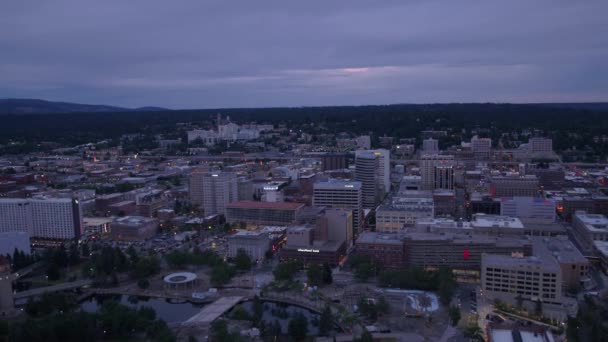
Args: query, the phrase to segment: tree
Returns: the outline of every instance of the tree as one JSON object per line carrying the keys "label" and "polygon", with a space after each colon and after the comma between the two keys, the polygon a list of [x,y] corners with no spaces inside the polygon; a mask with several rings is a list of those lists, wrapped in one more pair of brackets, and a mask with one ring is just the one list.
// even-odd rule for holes
{"label": "tree", "polygon": [[90,250],[88,244],[89,243],[85,243],[81,244],[81,255],[86,258],[90,256]]}
{"label": "tree", "polygon": [[293,276],[302,268],[302,262],[294,260],[289,260],[291,261],[283,262],[277,265],[273,271],[273,274],[276,280],[292,280]]}
{"label": "tree", "polygon": [[229,333],[227,322],[223,319],[218,319],[211,324],[210,334],[211,339],[210,340],[214,342],[237,342],[241,341],[240,335],[236,333]]}
{"label": "tree", "polygon": [[333,281],[332,270],[330,266],[326,261],[323,265],[323,283],[326,284],[331,284]]}
{"label": "tree", "polygon": [[250,270],[252,266],[252,261],[250,257],[244,249],[239,248],[235,257],[235,264],[237,269],[242,270]]}
{"label": "tree", "polygon": [[71,265],[75,265],[79,263],[80,261],[80,252],[76,243],[72,243],[69,248],[69,264]]}
{"label": "tree", "polygon": [[362,263],[356,268],[354,276],[357,279],[364,282],[368,280],[373,275],[375,271],[375,266],[371,263]]}
{"label": "tree", "polygon": [[145,278],[156,274],[160,272],[160,260],[154,256],[141,258],[138,261],[134,266],[132,272],[132,276],[137,279]]}
{"label": "tree", "polygon": [[258,325],[262,322],[262,318],[264,311],[263,303],[261,301],[259,297],[260,296],[255,295],[253,299],[253,313],[254,325]]}
{"label": "tree", "polygon": [[296,340],[300,340],[305,338],[308,333],[308,320],[303,314],[299,313],[289,321],[288,326],[288,332],[291,337]]}
{"label": "tree", "polygon": [[323,282],[323,271],[321,267],[317,264],[310,264],[307,271],[307,276],[308,282],[310,286],[320,286]]}
{"label": "tree", "polygon": [[215,266],[212,269],[210,279],[211,283],[215,286],[221,286],[229,282],[231,278],[235,275],[235,269],[227,264],[223,263]]}
{"label": "tree", "polygon": [[456,326],[460,320],[461,318],[461,314],[460,309],[456,306],[451,306],[449,310],[449,314],[452,326]]}
{"label": "tree", "polygon": [[140,289],[147,289],[150,285],[150,284],[149,280],[145,279],[141,279],[139,280],[138,280],[137,284]]}
{"label": "tree", "polygon": [[137,252],[133,246],[134,245],[132,245],[127,248],[126,252],[129,257],[129,261],[133,264],[135,264],[139,261],[139,257],[137,253]]}
{"label": "tree", "polygon": [[376,305],[378,311],[383,314],[388,314],[390,311],[390,305],[386,300],[384,296],[383,296],[381,297],[380,297],[377,304]]}
{"label": "tree", "polygon": [[515,299],[516,299],[516,305],[517,309],[521,310],[523,307],[523,296],[522,298],[521,294],[518,294]]}
{"label": "tree", "polygon": [[451,269],[444,268],[440,268],[438,272],[439,284],[438,291],[441,303],[445,305],[449,305],[451,301],[452,297],[457,286],[454,276]]}
{"label": "tree", "polygon": [[468,338],[473,341],[477,341],[481,342],[485,341],[485,338],[484,338],[482,329],[476,324],[474,325],[468,326],[464,331],[464,336]]}
{"label": "tree", "polygon": [[353,342],[373,342],[374,340],[372,334],[366,329],[364,329],[360,337],[353,340]]}
{"label": "tree", "polygon": [[323,336],[327,336],[327,334],[331,331],[333,323],[333,317],[332,313],[331,308],[327,303],[322,313],[321,314],[319,322],[319,335]]}
{"label": "tree", "polygon": [[54,281],[60,279],[61,275],[60,269],[58,265],[54,263],[50,263],[52,264],[49,264],[46,272],[46,277],[47,275],[48,280]]}
{"label": "tree", "polygon": [[535,309],[534,311],[535,315],[540,316],[542,316],[543,312],[542,301],[541,303],[540,299],[537,299],[535,303]]}

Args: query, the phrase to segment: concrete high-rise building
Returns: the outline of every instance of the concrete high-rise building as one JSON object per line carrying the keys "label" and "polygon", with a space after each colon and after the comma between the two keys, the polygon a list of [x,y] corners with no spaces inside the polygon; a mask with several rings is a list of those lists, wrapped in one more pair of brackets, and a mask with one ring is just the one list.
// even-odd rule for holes
{"label": "concrete high-rise building", "polygon": [[379,201],[381,190],[378,185],[379,183],[378,178],[379,160],[378,156],[371,152],[361,152],[356,155],[355,164],[355,179],[362,183],[362,204],[364,208],[369,209],[375,208]]}
{"label": "concrete high-rise building", "polygon": [[235,174],[230,172],[210,171],[212,172],[193,172],[190,177],[190,199],[193,204],[201,205],[206,215],[213,214],[224,214],[226,206],[230,203],[238,200],[238,194],[237,179]]}
{"label": "concrete high-rise building", "polygon": [[330,179],[331,180],[316,182],[313,187],[313,206],[332,208],[351,210],[352,212],[353,229],[355,234],[361,230],[363,221],[362,190],[362,186],[361,182],[355,181],[349,181]]}
{"label": "concrete high-rise building", "polygon": [[381,188],[381,193],[386,193],[390,192],[391,188],[390,173],[390,151],[385,149],[377,149],[375,150],[360,150],[355,152],[355,157],[361,154],[372,153],[378,158],[377,179],[378,184]]}
{"label": "concrete high-rise building", "polygon": [[450,190],[454,188],[454,156],[448,155],[429,154],[421,156],[420,166],[421,180],[421,186],[422,190],[448,189]]}
{"label": "concrete high-rise building", "polygon": [[82,232],[82,211],[79,200],[67,198],[32,198],[28,199],[14,198],[7,198],[5,199],[0,199],[0,232],[5,232],[20,231],[29,233],[33,237],[48,239],[68,239],[79,238]]}
{"label": "concrete high-rise building", "polygon": [[422,143],[422,153],[425,154],[436,154],[440,151],[439,150],[438,140],[431,138],[427,138],[429,139],[424,139]]}
{"label": "concrete high-rise building", "polygon": [[202,206],[203,202],[203,179],[208,172],[209,172],[208,168],[199,168],[192,171],[189,178],[189,199],[192,204]]}

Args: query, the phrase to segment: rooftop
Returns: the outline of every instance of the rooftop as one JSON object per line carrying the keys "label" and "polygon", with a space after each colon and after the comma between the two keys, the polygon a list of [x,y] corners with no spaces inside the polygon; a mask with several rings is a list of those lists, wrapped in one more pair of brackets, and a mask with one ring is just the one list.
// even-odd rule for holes
{"label": "rooftop", "polygon": [[541,258],[537,256],[529,256],[525,257],[519,256],[512,256],[493,254],[482,254],[482,264],[494,266],[513,267],[543,267],[543,271],[547,271],[560,272],[560,267],[557,261],[552,258]]}
{"label": "rooftop", "polygon": [[357,244],[365,243],[368,244],[381,244],[402,245],[403,243],[403,236],[396,234],[387,234],[372,232],[364,232],[359,235],[356,241]]}
{"label": "rooftop", "polygon": [[361,182],[336,179],[331,179],[320,181],[314,183],[314,189],[337,189],[341,188],[350,189],[361,189]]}
{"label": "rooftop", "polygon": [[248,201],[238,201],[228,204],[227,208],[255,209],[266,209],[289,210],[294,210],[305,206],[301,203],[283,202],[270,202]]}
{"label": "rooftop", "polygon": [[506,228],[523,229],[524,227],[520,219],[513,217],[496,215],[474,214],[471,223],[471,225],[476,228],[495,227]]}
{"label": "rooftop", "polygon": [[608,230],[608,219],[606,216],[598,214],[589,214],[584,211],[577,211],[574,216],[575,216],[575,220],[579,221],[590,231],[600,232],[604,232]]}
{"label": "rooftop", "polygon": [[140,216],[126,216],[117,219],[113,222],[125,225],[135,226],[152,222],[157,221],[153,218],[146,217]]}

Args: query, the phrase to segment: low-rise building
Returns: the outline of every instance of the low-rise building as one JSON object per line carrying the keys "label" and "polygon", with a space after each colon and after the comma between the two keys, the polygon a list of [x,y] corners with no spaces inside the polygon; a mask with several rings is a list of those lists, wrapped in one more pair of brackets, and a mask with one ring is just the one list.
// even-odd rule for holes
{"label": "low-rise building", "polygon": [[316,227],[312,226],[291,226],[287,228],[287,243],[280,249],[280,256],[281,260],[299,260],[306,264],[320,264],[327,263],[334,266],[339,264],[346,254],[346,244],[344,240],[315,240],[315,233]]}
{"label": "low-rise building", "polygon": [[433,199],[427,198],[395,197],[387,204],[380,205],[376,211],[376,231],[386,233],[398,233],[403,231],[404,226],[409,225],[414,225],[418,220],[425,219],[432,219],[434,216],[434,208]]}
{"label": "low-rise building", "polygon": [[577,211],[573,217],[573,226],[578,234],[590,247],[594,241],[608,241],[608,219],[604,215],[594,214],[589,214],[584,211]]}
{"label": "low-rise building", "polygon": [[241,249],[245,251],[253,261],[263,260],[267,251],[270,249],[271,241],[269,234],[263,231],[255,231],[239,230],[238,232],[228,237],[228,257],[232,258],[236,257],[238,250]]}
{"label": "low-rise building", "polygon": [[111,225],[111,236],[114,240],[123,241],[139,241],[151,238],[156,234],[159,226],[158,220],[151,218],[139,216],[127,216],[116,219]]}
{"label": "low-rise building", "polygon": [[226,208],[226,221],[230,224],[244,222],[248,225],[257,226],[271,225],[278,226],[286,226],[296,223],[299,217],[300,212],[305,205],[301,203],[277,202],[238,201],[228,204]]}
{"label": "low-rise building", "polygon": [[359,255],[368,257],[384,267],[391,268],[400,268],[404,267],[407,258],[405,252],[405,246],[403,240],[403,236],[398,234],[387,234],[371,232],[363,232],[358,236],[356,243],[356,254]]}
{"label": "low-rise building", "polygon": [[490,254],[484,254],[482,258],[482,277],[481,285],[484,297],[489,300],[499,300],[513,306],[521,306],[531,312],[538,311],[537,306],[541,305],[542,316],[562,321],[566,319],[568,313],[572,311],[569,307],[576,306],[576,299],[573,304],[563,296],[562,285],[563,279],[561,267],[556,259],[536,256],[514,256]]}
{"label": "low-rise building", "polygon": [[556,206],[555,201],[548,199],[544,199],[532,197],[514,197],[506,198],[500,198],[501,204],[501,215],[515,217],[519,218],[523,223],[544,224],[549,224],[555,222],[556,218]]}

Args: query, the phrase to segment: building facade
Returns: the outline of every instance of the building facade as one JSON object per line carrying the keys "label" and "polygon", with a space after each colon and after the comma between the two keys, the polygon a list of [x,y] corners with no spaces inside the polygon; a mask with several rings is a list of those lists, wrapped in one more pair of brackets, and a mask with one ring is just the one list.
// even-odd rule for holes
{"label": "building facade", "polygon": [[0,232],[6,232],[19,231],[29,233],[32,237],[46,239],[68,239],[79,238],[82,233],[82,211],[79,200],[67,198],[42,198],[14,199],[6,198],[0,200]]}
{"label": "building facade", "polygon": [[302,209],[305,205],[300,203],[278,202],[239,201],[230,203],[226,208],[226,221],[231,224],[244,222],[248,225],[257,226],[269,225],[270,226],[285,226],[293,224],[298,221]]}
{"label": "building facade", "polygon": [[313,206],[349,210],[352,212],[353,228],[355,235],[362,228],[363,218],[362,191],[362,186],[361,182],[355,181],[347,181],[331,179],[326,181],[315,182],[313,186]]}

